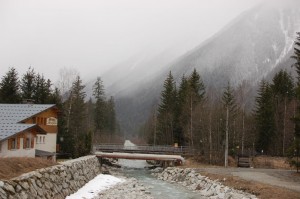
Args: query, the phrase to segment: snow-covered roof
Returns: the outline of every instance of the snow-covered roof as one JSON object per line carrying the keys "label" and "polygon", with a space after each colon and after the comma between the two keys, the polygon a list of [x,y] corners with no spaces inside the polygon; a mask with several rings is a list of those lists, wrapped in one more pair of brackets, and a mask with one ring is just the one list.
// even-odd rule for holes
{"label": "snow-covered roof", "polygon": [[37,124],[27,124],[21,123],[21,122],[42,112],[46,110],[55,106],[54,104],[47,104],[43,105],[39,104],[0,104],[0,140],[2,140],[10,137],[16,134],[24,131],[33,127],[37,126]]}

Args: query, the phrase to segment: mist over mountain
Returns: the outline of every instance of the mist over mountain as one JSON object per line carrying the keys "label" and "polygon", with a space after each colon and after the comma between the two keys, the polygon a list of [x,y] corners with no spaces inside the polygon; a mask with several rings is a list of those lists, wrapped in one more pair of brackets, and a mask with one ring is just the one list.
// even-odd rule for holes
{"label": "mist over mountain", "polygon": [[[259,81],[263,78],[271,78],[272,75],[281,68],[285,68],[289,71],[293,62],[290,58],[293,51],[293,45],[295,38],[295,33],[300,30],[300,4],[296,1],[289,1],[289,3],[270,5],[270,2],[255,7],[243,13],[215,35],[192,50],[180,56],[177,54],[177,58],[171,53],[165,53],[149,58],[145,55],[134,58],[126,63],[127,67],[123,67],[123,71],[112,70],[103,76],[103,80],[115,78],[115,82],[113,82],[106,88],[115,95],[117,115],[123,131],[129,133],[134,133],[138,126],[142,124],[149,116],[149,114],[159,100],[159,96],[161,91],[164,79],[169,71],[173,73],[175,80],[179,81],[182,75],[188,76],[195,67],[202,77],[207,88],[211,88],[220,93],[228,81],[235,87],[244,81],[254,89]],[[173,62],[169,59],[173,56]],[[158,63],[162,67],[157,67]]]}

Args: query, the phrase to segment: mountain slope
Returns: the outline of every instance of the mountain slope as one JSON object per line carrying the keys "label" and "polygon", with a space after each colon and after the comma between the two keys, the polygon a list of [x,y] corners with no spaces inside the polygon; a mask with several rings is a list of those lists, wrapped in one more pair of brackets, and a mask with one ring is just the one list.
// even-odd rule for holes
{"label": "mountain slope", "polygon": [[[256,7],[244,13],[210,39],[174,61],[165,69],[160,71],[156,71],[157,76],[145,82],[123,90],[124,93],[131,93],[127,96],[121,95],[116,95],[117,103],[117,112],[122,128],[128,132],[133,132],[138,126],[144,122],[149,115],[151,109],[158,100],[162,86],[168,72],[171,70],[175,78],[178,82],[183,74],[189,75],[195,67],[201,75],[207,87],[213,88],[221,93],[228,80],[235,86],[239,85],[242,81],[246,81],[255,88],[258,81],[265,77],[268,77],[280,68],[285,68],[290,69],[290,63],[292,63],[290,56],[293,51],[293,44],[295,37],[295,33],[300,30],[300,4],[296,1],[290,1],[291,4],[272,5],[264,4]],[[129,81],[131,80],[125,78],[124,81]],[[289,66],[286,66],[287,62]]]}

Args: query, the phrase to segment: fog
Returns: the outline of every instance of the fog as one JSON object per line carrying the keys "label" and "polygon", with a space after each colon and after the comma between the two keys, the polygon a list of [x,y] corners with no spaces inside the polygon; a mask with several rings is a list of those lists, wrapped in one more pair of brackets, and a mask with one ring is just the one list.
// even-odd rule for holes
{"label": "fog", "polygon": [[0,0],[0,76],[3,76],[9,67],[15,67],[21,75],[31,66],[38,72],[43,73],[46,78],[50,78],[54,82],[58,80],[60,69],[64,67],[75,69],[86,80],[97,75],[101,75],[108,70],[116,65],[120,66],[127,60],[142,53],[150,56],[168,50],[172,50],[178,54],[186,52],[210,37],[241,13],[260,2],[260,0],[141,0],[53,0],[49,1],[33,0]]}

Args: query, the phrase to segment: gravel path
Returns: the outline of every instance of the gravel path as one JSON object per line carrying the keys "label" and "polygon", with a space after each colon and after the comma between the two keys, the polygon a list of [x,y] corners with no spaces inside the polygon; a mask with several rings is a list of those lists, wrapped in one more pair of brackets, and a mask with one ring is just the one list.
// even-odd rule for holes
{"label": "gravel path", "polygon": [[273,169],[262,169],[240,168],[199,168],[201,169],[196,169],[199,173],[203,172],[219,174],[230,175],[239,177],[246,180],[255,181],[271,185],[273,186],[277,186],[281,187],[300,192],[300,176],[296,176],[294,171],[287,170]]}

